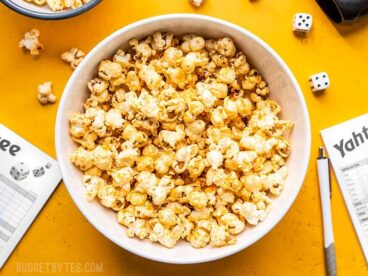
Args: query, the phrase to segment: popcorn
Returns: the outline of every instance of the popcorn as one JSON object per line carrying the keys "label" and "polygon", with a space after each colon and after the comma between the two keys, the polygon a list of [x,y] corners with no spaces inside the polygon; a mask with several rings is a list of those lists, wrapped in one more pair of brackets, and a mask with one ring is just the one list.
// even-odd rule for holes
{"label": "popcorn", "polygon": [[193,230],[188,237],[188,240],[194,248],[201,248],[206,247],[210,240],[210,236],[206,230],[199,228],[194,230]]}
{"label": "popcorn", "polygon": [[66,62],[69,63],[72,68],[72,69],[76,69],[76,68],[83,59],[85,55],[84,52],[83,52],[77,48],[71,48],[70,50],[65,52],[61,54],[61,59]]}
{"label": "popcorn", "polygon": [[208,200],[207,195],[203,192],[193,191],[193,192],[189,194],[188,201],[189,199],[189,204],[195,208],[196,209],[201,209],[206,207],[207,205]]}
{"label": "popcorn", "polygon": [[147,199],[147,194],[143,193],[141,193],[133,191],[133,192],[128,193],[126,197],[126,200],[130,202],[132,205],[136,206],[143,205]]}
{"label": "popcorn", "polygon": [[97,195],[98,197],[99,198],[102,205],[109,208],[113,207],[113,206],[116,201],[116,192],[114,188],[110,185],[105,185],[99,188]]}
{"label": "popcorn", "polygon": [[113,129],[115,129],[122,128],[123,124],[125,121],[122,117],[122,115],[120,111],[116,109],[111,109],[106,113],[105,118],[105,124]]}
{"label": "popcorn", "polygon": [[106,149],[101,146],[97,146],[92,152],[93,160],[93,164],[97,167],[103,170],[107,170],[111,168],[112,166],[113,160],[113,156],[112,152]]}
{"label": "popcorn", "polygon": [[69,8],[74,9],[76,9],[89,2],[91,0],[23,0],[25,1],[33,3],[39,6],[44,6],[46,3],[48,7],[49,7],[51,11],[56,12],[58,12]]}
{"label": "popcorn", "polygon": [[82,170],[86,170],[92,167],[93,165],[93,153],[84,149],[83,147],[79,147],[70,155],[70,159],[78,168]]}
{"label": "popcorn", "polygon": [[113,180],[113,185],[118,187],[122,186],[127,183],[129,183],[132,181],[135,174],[135,172],[132,168],[128,167],[125,167],[113,172],[111,175]]}
{"label": "popcorn", "polygon": [[164,208],[158,212],[158,218],[161,223],[167,227],[171,227],[176,225],[178,221],[178,218],[173,210],[169,208]]}
{"label": "popcorn", "polygon": [[[125,227],[127,237],[151,240],[171,249],[180,239],[187,240],[195,249],[210,245],[216,247],[233,244],[240,233],[249,225],[256,225],[265,219],[272,203],[271,196],[280,194],[287,179],[286,159],[290,153],[290,145],[282,135],[293,126],[292,122],[278,118],[281,108],[276,102],[268,99],[269,90],[266,82],[247,62],[245,54],[237,51],[234,42],[229,38],[209,40],[194,34],[184,35],[181,40],[168,33],[156,33],[142,40],[130,39],[128,49],[119,49],[110,60],[104,60],[99,64],[97,75],[86,84],[90,93],[84,105],[84,112],[71,114],[69,131],[73,139],[79,146],[70,156],[70,161],[84,172],[83,182],[88,200],[96,199],[104,206],[117,212],[116,220]],[[42,95],[50,95],[51,84],[46,84],[40,88]],[[69,7],[72,2],[64,1]]]}
{"label": "popcorn", "polygon": [[196,7],[200,7],[202,4],[204,0],[189,0],[189,1],[192,5]]}
{"label": "popcorn", "polygon": [[220,152],[216,150],[211,150],[207,155],[207,160],[210,165],[211,165],[212,169],[216,170],[222,165],[223,161],[223,157],[221,153],[222,152]]}
{"label": "popcorn", "polygon": [[83,183],[86,189],[86,196],[89,201],[91,201],[95,198],[97,194],[99,189],[104,185],[105,185],[105,180],[97,176],[85,175],[83,177]]}
{"label": "popcorn", "polygon": [[52,92],[52,82],[50,81],[48,81],[38,86],[38,93],[37,98],[42,105],[44,105],[50,103],[52,104],[56,102],[56,97]]}
{"label": "popcorn", "polygon": [[236,215],[231,213],[228,213],[221,216],[220,221],[220,223],[228,228],[228,232],[231,234],[238,234],[244,230],[245,228],[245,223],[239,219]]}
{"label": "popcorn", "polygon": [[18,45],[20,48],[24,48],[30,51],[30,54],[36,56],[40,54],[40,51],[44,49],[44,47],[39,41],[40,31],[37,29],[32,29],[32,30],[26,33],[25,32],[24,38],[20,41]]}
{"label": "popcorn", "polygon": [[65,8],[63,0],[46,0],[47,4],[52,11],[55,12],[61,11]]}
{"label": "popcorn", "polygon": [[256,225],[260,222],[258,221],[262,221],[266,218],[268,211],[269,210],[259,210],[255,204],[250,202],[244,202],[240,207],[239,214],[246,219],[247,222],[252,225]]}
{"label": "popcorn", "polygon": [[120,76],[122,73],[122,69],[120,64],[118,63],[107,60],[101,62],[99,67],[99,71],[98,75],[103,79],[109,81]]}
{"label": "popcorn", "polygon": [[224,226],[220,226],[216,224],[214,224],[211,230],[210,235],[210,241],[211,245],[215,247],[220,247],[229,244],[234,244],[236,241],[236,239],[229,234],[226,230],[226,227]]}

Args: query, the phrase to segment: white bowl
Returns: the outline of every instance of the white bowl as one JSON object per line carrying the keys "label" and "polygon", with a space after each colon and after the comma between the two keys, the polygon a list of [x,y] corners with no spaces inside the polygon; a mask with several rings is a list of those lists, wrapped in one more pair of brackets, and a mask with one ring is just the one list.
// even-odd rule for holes
{"label": "white bowl", "polygon": [[[56,123],[56,145],[57,157],[66,187],[78,207],[91,224],[109,239],[128,251],[143,257],[161,262],[181,264],[198,263],[216,260],[235,253],[249,246],[261,238],[273,228],[287,212],[298,194],[304,180],[310,156],[311,138],[309,116],[301,90],[293,75],[283,60],[268,45],[255,35],[240,27],[218,19],[205,16],[190,14],[170,14],[146,19],[127,26],[113,33],[96,46],[86,57],[73,74],[66,87],[60,102]],[[76,147],[68,133],[68,116],[75,111],[82,111],[82,106],[88,94],[86,86],[88,81],[96,74],[98,65],[101,60],[108,58],[120,47],[126,47],[129,39],[134,38],[142,38],[156,31],[166,32],[170,31],[177,35],[188,33],[194,33],[208,37],[220,37],[229,36],[234,39],[239,49],[245,52],[252,65],[257,68],[268,83],[271,90],[271,98],[276,100],[282,107],[282,117],[293,121],[295,126],[289,137],[291,143],[292,151],[287,163],[290,172],[283,193],[272,202],[272,209],[265,221],[254,227],[247,227],[245,231],[238,235],[238,242],[234,245],[217,248],[208,247],[201,249],[193,249],[188,242],[181,241],[171,250],[147,240],[143,241],[128,238],[125,233],[125,228],[116,222],[115,213],[103,207],[96,201],[90,203],[86,200],[84,188],[82,182],[82,173],[70,163],[68,156]]]}

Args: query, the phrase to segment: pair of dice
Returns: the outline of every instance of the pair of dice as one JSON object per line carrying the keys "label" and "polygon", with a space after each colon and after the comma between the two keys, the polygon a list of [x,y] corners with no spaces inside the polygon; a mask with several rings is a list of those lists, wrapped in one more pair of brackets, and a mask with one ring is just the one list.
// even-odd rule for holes
{"label": "pair of dice", "polygon": [[[298,13],[294,15],[293,24],[293,31],[298,32],[308,32],[311,30],[313,23],[313,18],[311,14],[305,13]],[[323,72],[312,75],[309,80],[310,86],[313,92],[316,92],[324,90],[330,86],[330,81],[327,73],[326,72]]]}
{"label": "pair of dice", "polygon": [[[11,167],[10,172],[10,174],[15,180],[20,181],[24,179],[29,175],[30,171],[30,170],[27,165],[23,162],[20,162]],[[38,166],[32,169],[33,176],[35,177],[40,177],[45,174],[45,170],[43,166]],[[44,166],[48,169],[51,168],[51,164],[49,163],[48,163]]]}

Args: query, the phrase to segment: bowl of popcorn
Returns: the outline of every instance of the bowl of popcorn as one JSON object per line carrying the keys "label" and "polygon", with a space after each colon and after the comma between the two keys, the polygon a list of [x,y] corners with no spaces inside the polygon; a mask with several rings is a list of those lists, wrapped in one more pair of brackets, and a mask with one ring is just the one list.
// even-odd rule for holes
{"label": "bowl of popcorn", "polygon": [[67,84],[60,103],[56,123],[56,144],[57,156],[66,187],[81,212],[103,235],[126,250],[146,258],[162,262],[182,264],[206,262],[231,255],[249,246],[261,238],[277,224],[290,208],[301,188],[309,162],[311,140],[309,116],[302,93],[293,75],[282,59],[262,40],[243,28],[215,18],[191,14],[174,14],[150,18],[129,25],[112,34],[95,47],[78,66]]}
{"label": "bowl of popcorn", "polygon": [[76,16],[85,12],[96,6],[102,0],[2,0],[1,2],[13,10],[24,15],[36,18],[43,19],[48,19],[52,20],[69,18]]}

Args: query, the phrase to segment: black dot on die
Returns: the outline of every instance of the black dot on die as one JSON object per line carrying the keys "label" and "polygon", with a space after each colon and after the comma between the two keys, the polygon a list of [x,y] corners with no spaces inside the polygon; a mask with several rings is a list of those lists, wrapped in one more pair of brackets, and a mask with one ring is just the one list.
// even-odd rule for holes
{"label": "black dot on die", "polygon": [[307,21],[304,19],[301,21],[304,23]]}
{"label": "black dot on die", "polygon": [[326,87],[328,84],[326,81],[325,83]]}
{"label": "black dot on die", "polygon": [[326,75],[323,75],[323,78],[326,78]]}
{"label": "black dot on die", "polygon": [[298,26],[301,26],[301,23],[298,23]]}
{"label": "black dot on die", "polygon": [[302,18],[302,15],[299,15],[299,18]]}
{"label": "black dot on die", "polygon": [[310,19],[310,16],[307,16],[307,19]]}
{"label": "black dot on die", "polygon": [[316,79],[317,80],[320,78],[317,76]]}
{"label": "black dot on die", "polygon": [[319,84],[316,86],[320,87],[322,85]]}
{"label": "black dot on die", "polygon": [[306,27],[309,27],[309,24],[307,22]]}

